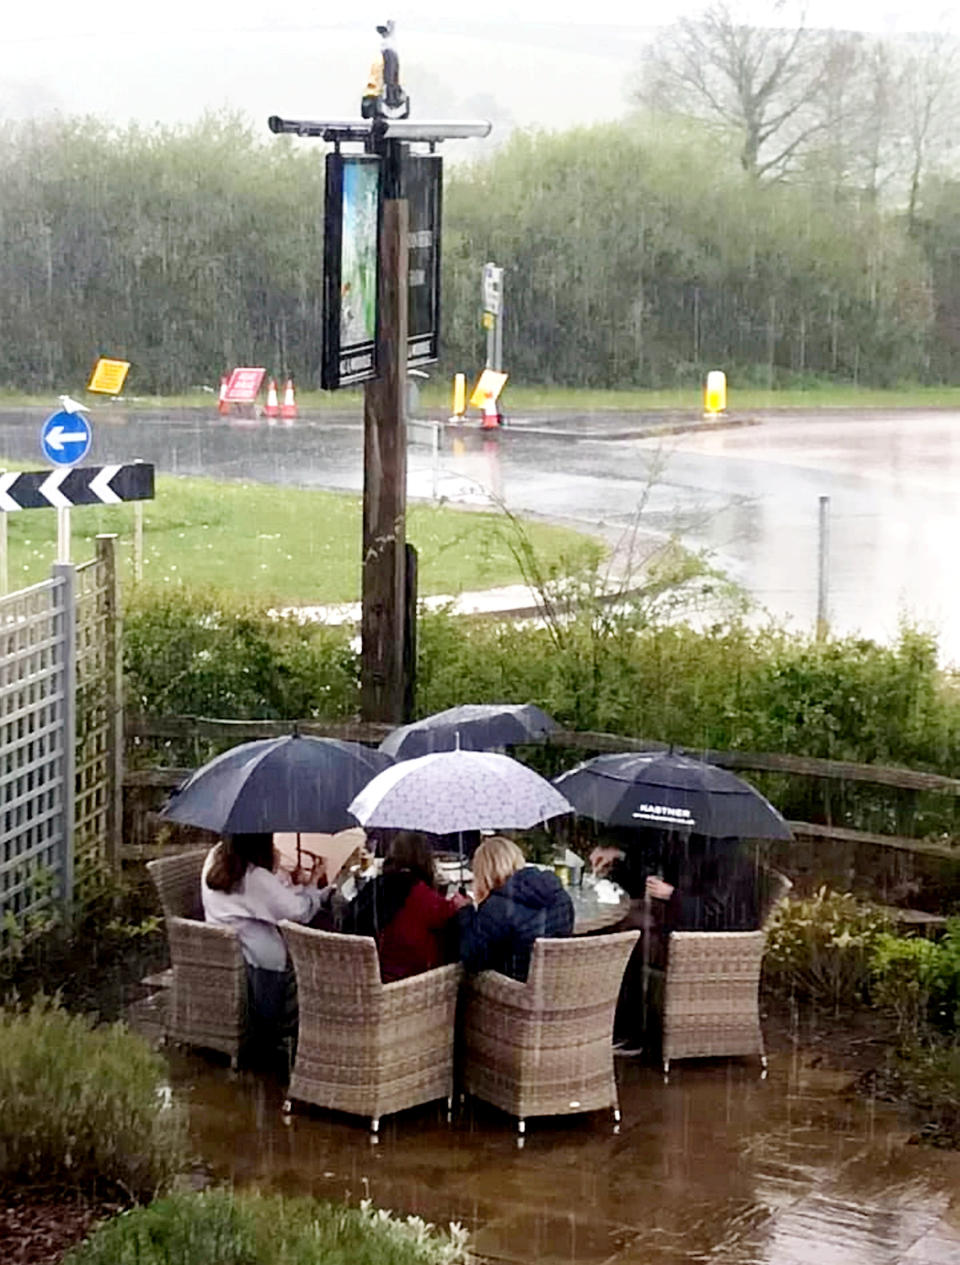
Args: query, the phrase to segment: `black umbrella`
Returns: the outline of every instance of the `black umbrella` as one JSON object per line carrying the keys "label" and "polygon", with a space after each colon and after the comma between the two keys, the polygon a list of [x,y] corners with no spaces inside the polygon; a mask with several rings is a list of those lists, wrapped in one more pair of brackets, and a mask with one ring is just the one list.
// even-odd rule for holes
{"label": "black umbrella", "polygon": [[559,728],[556,721],[534,704],[491,703],[458,705],[394,730],[380,743],[380,750],[398,759],[409,759],[436,752],[455,750],[488,750],[525,743],[538,742]]}
{"label": "black umbrella", "polygon": [[612,826],[652,828],[715,838],[792,838],[789,826],[779,812],[754,787],[727,771],[681,754],[661,753],[622,753],[597,756],[553,780],[578,814]]}
{"label": "black umbrella", "polygon": [[354,817],[346,810],[351,801],[374,776],[392,763],[390,756],[357,743],[296,735],[248,742],[228,750],[199,768],[171,797],[159,814],[168,820],[205,828],[222,834],[291,832],[332,833],[357,825]]}

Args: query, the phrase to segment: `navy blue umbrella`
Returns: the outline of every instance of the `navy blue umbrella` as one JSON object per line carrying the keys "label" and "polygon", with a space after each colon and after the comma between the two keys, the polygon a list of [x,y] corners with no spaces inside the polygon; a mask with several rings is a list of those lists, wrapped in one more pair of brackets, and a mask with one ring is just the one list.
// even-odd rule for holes
{"label": "navy blue umbrella", "polygon": [[398,759],[404,760],[442,751],[463,750],[487,750],[540,741],[559,728],[556,721],[534,704],[489,703],[458,705],[396,729],[380,743],[380,750]]}
{"label": "navy blue umbrella", "polygon": [[168,820],[225,834],[246,833],[333,833],[357,825],[354,817],[346,810],[351,801],[376,774],[393,763],[392,757],[358,743],[298,735],[248,742],[228,750],[199,768],[171,797],[159,814]]}
{"label": "navy blue umbrella", "polygon": [[761,793],[734,774],[707,763],[671,752],[652,753],[622,753],[598,756],[557,777],[553,782],[579,814],[611,826],[651,828],[714,838],[763,839],[791,839],[789,824]]}

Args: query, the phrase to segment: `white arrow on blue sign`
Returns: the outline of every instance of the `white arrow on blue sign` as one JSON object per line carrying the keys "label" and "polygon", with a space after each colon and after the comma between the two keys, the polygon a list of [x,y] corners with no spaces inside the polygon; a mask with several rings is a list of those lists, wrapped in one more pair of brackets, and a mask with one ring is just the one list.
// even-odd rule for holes
{"label": "white arrow on blue sign", "polygon": [[41,447],[44,457],[55,465],[72,465],[82,460],[88,453],[91,442],[92,434],[89,422],[78,413],[60,411],[50,416],[44,423],[41,432]]}

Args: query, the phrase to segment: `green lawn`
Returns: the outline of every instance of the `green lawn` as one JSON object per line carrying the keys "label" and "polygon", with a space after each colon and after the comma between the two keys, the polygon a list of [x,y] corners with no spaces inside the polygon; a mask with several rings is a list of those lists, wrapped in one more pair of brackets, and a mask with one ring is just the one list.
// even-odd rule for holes
{"label": "green lawn", "polygon": [[[928,386],[909,384],[888,389],[858,387],[852,384],[815,383],[806,388],[792,388],[772,391],[761,387],[739,387],[734,376],[728,381],[728,406],[731,411],[784,408],[960,407],[960,386]],[[649,411],[668,410],[700,411],[703,401],[702,390],[695,387],[658,390],[632,390],[547,387],[507,383],[503,403],[508,414],[541,409],[578,411],[591,410]],[[363,387],[332,392],[297,391],[299,408],[312,412],[330,409],[362,411]],[[125,403],[136,403],[137,408],[208,407],[212,414],[216,406],[216,394],[196,390],[180,395],[163,397],[127,395]],[[452,380],[433,378],[421,391],[421,409],[433,413],[450,409],[452,397]],[[38,396],[0,390],[0,407],[37,406],[57,407],[54,395]],[[100,413],[124,404],[88,394],[79,387],[72,393]]]}
{"label": "green lawn", "polygon": [[[155,501],[144,503],[144,580],[156,584],[226,589],[269,601],[302,604],[358,600],[360,583],[360,497],[335,493],[193,478],[158,477]],[[419,551],[419,594],[455,593],[518,582],[522,578],[509,546],[512,530],[505,516],[417,504],[408,509],[408,538]],[[8,514],[10,588],[19,589],[47,577],[55,557],[56,514],[50,509]],[[128,505],[112,507],[80,507],[71,512],[73,562],[93,556],[93,536],[102,532],[117,532],[125,582],[132,578],[134,507]],[[524,528],[539,557],[549,564],[584,558],[600,548],[596,541],[573,531],[531,522]]]}

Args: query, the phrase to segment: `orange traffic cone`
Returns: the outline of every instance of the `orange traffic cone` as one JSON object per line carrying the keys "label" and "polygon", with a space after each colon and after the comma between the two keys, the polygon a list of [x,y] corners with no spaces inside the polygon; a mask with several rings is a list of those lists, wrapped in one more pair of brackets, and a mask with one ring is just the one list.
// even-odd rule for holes
{"label": "orange traffic cone", "polygon": [[280,415],[285,420],[291,421],[297,418],[298,412],[292,379],[288,378],[285,386],[283,402]]}
{"label": "orange traffic cone", "polygon": [[497,428],[500,424],[500,416],[495,396],[492,391],[487,391],[484,396],[483,409],[483,414],[481,425],[482,429],[492,429]]}
{"label": "orange traffic cone", "polygon": [[227,384],[228,380],[226,376],[221,376],[218,401],[218,413],[221,415],[228,415],[230,411],[230,405],[226,398]]}
{"label": "orange traffic cone", "polygon": [[279,415],[279,406],[276,382],[271,378],[269,382],[266,404],[264,410],[264,416],[270,419],[276,419]]}

